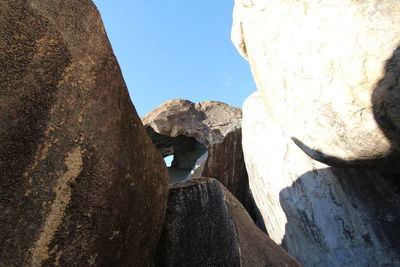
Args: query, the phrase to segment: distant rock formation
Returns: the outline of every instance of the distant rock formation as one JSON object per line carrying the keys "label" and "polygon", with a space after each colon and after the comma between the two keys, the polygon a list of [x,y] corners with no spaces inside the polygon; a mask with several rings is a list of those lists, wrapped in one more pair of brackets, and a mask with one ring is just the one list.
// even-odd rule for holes
{"label": "distant rock formation", "polygon": [[153,142],[164,157],[174,154],[174,159],[170,168],[171,182],[174,183],[197,177],[206,176],[216,178],[234,194],[250,212],[253,208],[251,196],[249,195],[248,178],[243,157],[241,142],[241,123],[242,113],[240,108],[233,107],[221,102],[211,101],[196,103],[181,99],[173,99],[161,105],[142,118],[144,124]]}
{"label": "distant rock formation", "polygon": [[270,239],[259,229],[254,224],[249,215],[236,198],[217,180],[208,178],[199,178],[176,184],[170,189],[166,223],[161,239],[158,256],[158,266],[227,266],[231,267],[238,266],[248,267],[259,266],[301,266],[296,261]]}
{"label": "distant rock formation", "polygon": [[330,167],[311,158],[300,149],[271,117],[263,102],[259,91],[247,99],[243,108],[243,142],[246,165],[248,169],[250,186],[256,203],[262,214],[269,236],[276,242],[281,245],[294,257],[307,266],[396,266],[400,264],[400,197],[395,184],[391,181],[392,175],[361,168]]}
{"label": "distant rock formation", "polygon": [[92,1],[86,0],[53,1],[43,0],[5,0],[0,2],[0,196],[0,266],[146,266],[151,265],[164,220],[167,199],[168,175],[161,157],[149,138],[131,102],[119,68],[107,38],[99,15]]}
{"label": "distant rock formation", "polygon": [[357,1],[337,0],[334,5],[329,1],[293,1],[273,0],[269,1],[255,0],[235,0],[234,17],[231,38],[241,54],[247,58],[251,67],[257,86],[261,92],[266,106],[271,116],[288,134],[308,147],[307,153],[316,160],[332,165],[369,165],[387,171],[400,173],[400,96],[399,92],[400,60],[400,12],[398,0],[378,1]]}
{"label": "distant rock formation", "polygon": [[307,266],[365,266],[400,265],[400,171],[400,11],[398,1],[354,1],[338,0],[333,4],[329,1],[287,1],[279,0],[263,1],[235,0],[232,39],[241,54],[248,60],[259,91],[246,101],[243,113],[243,147],[250,186],[271,238],[285,248],[296,258]]}

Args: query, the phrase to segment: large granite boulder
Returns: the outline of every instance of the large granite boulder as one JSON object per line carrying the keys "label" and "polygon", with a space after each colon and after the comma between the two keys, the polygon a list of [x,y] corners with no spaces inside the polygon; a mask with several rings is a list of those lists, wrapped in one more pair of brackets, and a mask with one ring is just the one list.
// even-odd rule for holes
{"label": "large granite boulder", "polygon": [[0,4],[0,208],[0,266],[40,266],[44,265],[81,266],[147,266],[152,264],[153,255],[161,232],[166,208],[168,181],[168,173],[161,157],[149,138],[131,102],[118,65],[104,30],[100,16],[91,0],[52,1],[46,0],[2,0]]}
{"label": "large granite boulder", "polygon": [[163,156],[175,155],[170,168],[169,168],[172,183],[183,181],[191,178],[204,176],[217,178],[225,186],[250,210],[252,205],[251,197],[249,193],[248,180],[241,144],[241,122],[242,114],[241,109],[216,101],[206,101],[195,104],[187,100],[175,99],[166,102],[147,114],[142,120],[151,138]]}
{"label": "large granite boulder", "polygon": [[261,266],[301,266],[297,262],[255,226],[249,215],[236,198],[217,180],[208,178],[199,178],[173,185],[170,189],[166,222],[159,247],[158,260],[158,266],[227,266],[231,267],[238,266],[246,267]]}
{"label": "large granite boulder", "polygon": [[243,146],[250,186],[256,203],[261,211],[268,233],[272,240],[283,246],[290,254],[306,266],[400,266],[400,190],[398,182],[398,175],[383,174],[369,169],[342,167],[330,167],[309,157],[291,140],[290,136],[275,122],[258,91],[246,100],[243,109]]}
{"label": "large granite boulder", "polygon": [[388,172],[400,173],[400,62],[400,8],[397,0],[377,1],[359,1],[337,0],[333,5],[331,1],[235,0],[232,39],[241,54],[248,59],[258,88],[262,93],[264,103],[274,120],[297,142],[304,145],[304,150],[313,158],[329,164],[374,166]]}

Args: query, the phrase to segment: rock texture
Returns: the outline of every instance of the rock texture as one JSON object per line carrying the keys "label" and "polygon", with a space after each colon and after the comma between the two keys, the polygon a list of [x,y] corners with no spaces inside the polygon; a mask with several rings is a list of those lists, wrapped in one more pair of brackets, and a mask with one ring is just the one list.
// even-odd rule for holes
{"label": "rock texture", "polygon": [[400,138],[399,134],[400,124],[400,8],[397,0],[377,1],[360,1],[338,0],[333,5],[331,1],[235,0],[234,21],[232,31],[232,39],[241,54],[248,59],[257,85],[263,96],[263,100],[273,119],[292,137],[305,145],[307,153],[314,158],[325,163],[337,165],[361,165],[378,167],[384,171],[400,173]]}
{"label": "rock texture", "polygon": [[81,266],[147,266],[152,264],[152,257],[161,232],[167,200],[168,174],[161,157],[149,138],[131,102],[119,68],[107,38],[99,15],[91,0],[72,0],[63,2],[43,0],[2,0],[0,4],[0,216],[0,266],[40,266],[44,265]]}
{"label": "rock texture", "polygon": [[266,108],[261,95],[258,91],[246,100],[243,109],[243,145],[250,186],[255,200],[262,214],[268,233],[272,240],[283,246],[290,254],[306,266],[396,266],[400,264],[400,189],[398,183],[398,176],[379,173],[369,169],[341,167],[330,167],[309,157],[291,140],[290,135],[276,123],[273,117]]}
{"label": "rock texture", "polygon": [[174,154],[174,158],[170,170],[173,182],[183,181],[193,177],[207,176],[216,178],[234,194],[248,209],[251,205],[248,187],[248,180],[241,144],[241,120],[242,114],[240,108],[233,107],[221,102],[211,101],[200,102],[195,104],[187,100],[175,99],[161,105],[141,119],[154,143],[164,157]]}
{"label": "rock texture", "polygon": [[158,254],[159,266],[250,266],[301,266],[299,264],[255,226],[250,217],[243,207],[224,186],[214,179],[206,178],[200,178],[176,184],[170,189],[166,223],[161,240]]}

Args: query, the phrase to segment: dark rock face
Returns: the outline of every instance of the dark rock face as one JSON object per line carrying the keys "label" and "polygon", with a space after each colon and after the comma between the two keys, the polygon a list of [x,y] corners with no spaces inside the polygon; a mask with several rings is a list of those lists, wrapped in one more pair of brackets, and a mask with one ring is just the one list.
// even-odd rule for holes
{"label": "dark rock face", "polygon": [[73,0],[60,3],[46,0],[5,0],[0,2],[0,208],[0,266],[29,266],[52,265],[75,266],[146,266],[152,264],[152,257],[161,231],[166,205],[168,176],[161,157],[148,137],[131,103],[118,65],[104,31],[100,17],[93,3],[87,0]]}
{"label": "dark rock face", "polygon": [[217,180],[209,178],[199,178],[174,185],[170,190],[166,222],[159,247],[158,260],[158,266],[291,266],[301,266],[299,264],[255,226],[249,215],[237,199]]}

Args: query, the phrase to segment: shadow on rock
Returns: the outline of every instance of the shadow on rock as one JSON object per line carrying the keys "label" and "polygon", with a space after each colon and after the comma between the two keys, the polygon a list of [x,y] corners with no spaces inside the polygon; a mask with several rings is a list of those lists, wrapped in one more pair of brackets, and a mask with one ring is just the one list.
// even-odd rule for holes
{"label": "shadow on rock", "polygon": [[282,246],[292,255],[307,266],[334,266],[346,264],[353,266],[367,266],[396,265],[400,264],[400,191],[399,184],[400,170],[399,157],[400,93],[400,48],[397,48],[385,66],[385,75],[377,85],[372,95],[373,113],[376,121],[391,145],[390,153],[374,160],[363,160],[347,162],[325,155],[319,151],[313,150],[296,139],[291,138],[297,146],[312,158],[334,166],[326,168],[315,168],[316,161],[308,158],[311,171],[303,174],[289,187],[282,190],[279,195],[280,203],[286,215],[287,221]]}

